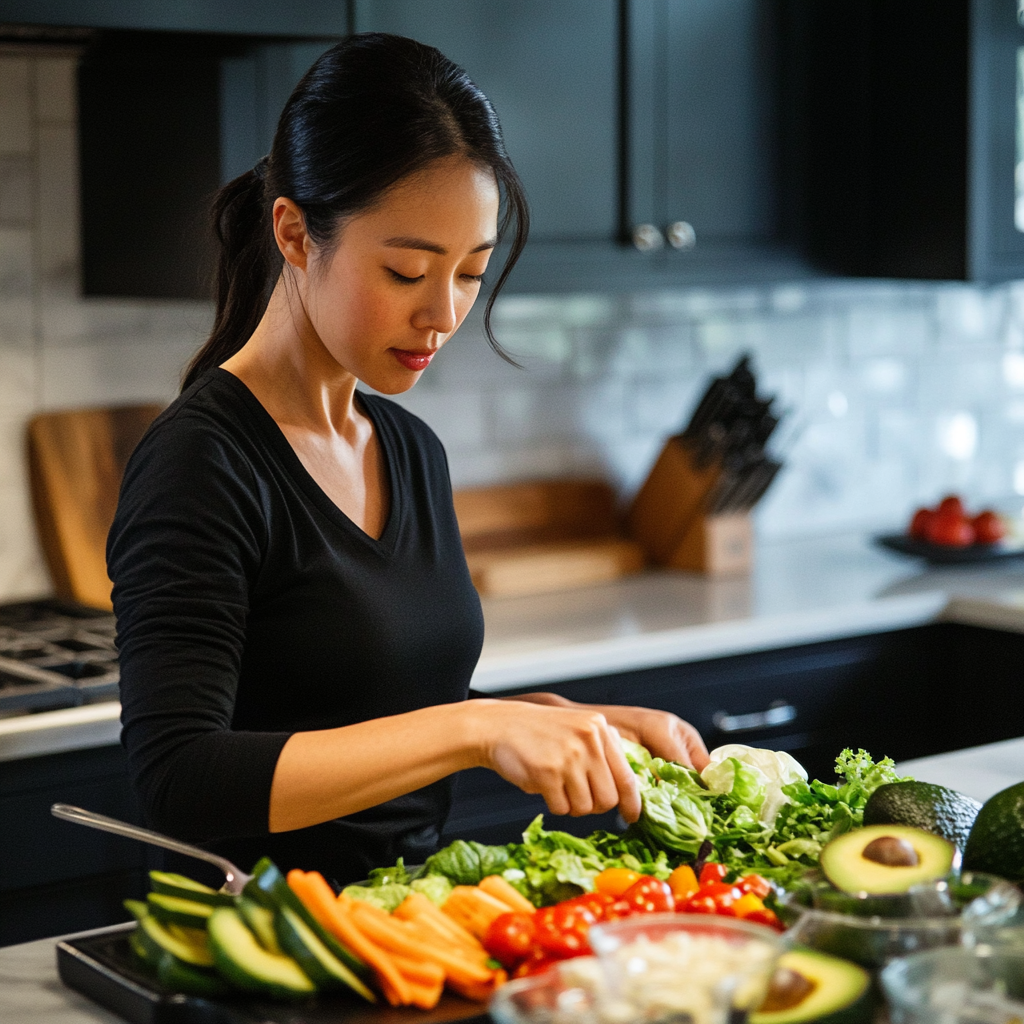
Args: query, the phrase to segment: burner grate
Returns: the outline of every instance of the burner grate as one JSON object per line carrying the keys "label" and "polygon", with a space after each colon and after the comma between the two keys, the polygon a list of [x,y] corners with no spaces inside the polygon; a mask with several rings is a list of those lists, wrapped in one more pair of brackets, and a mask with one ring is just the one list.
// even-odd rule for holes
{"label": "burner grate", "polygon": [[117,698],[119,674],[115,641],[115,620],[112,614],[56,600],[44,600],[0,605],[0,713],[6,714],[56,709]]}

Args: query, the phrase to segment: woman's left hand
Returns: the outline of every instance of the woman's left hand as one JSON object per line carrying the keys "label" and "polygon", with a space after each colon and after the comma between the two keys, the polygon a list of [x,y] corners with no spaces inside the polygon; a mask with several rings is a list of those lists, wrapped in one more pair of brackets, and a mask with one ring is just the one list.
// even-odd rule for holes
{"label": "woman's left hand", "polygon": [[698,731],[689,723],[672,713],[647,708],[621,705],[579,704],[552,693],[528,693],[505,699],[520,700],[558,706],[573,706],[600,712],[613,727],[625,738],[641,744],[654,756],[691,766],[699,772],[709,763],[708,751]]}

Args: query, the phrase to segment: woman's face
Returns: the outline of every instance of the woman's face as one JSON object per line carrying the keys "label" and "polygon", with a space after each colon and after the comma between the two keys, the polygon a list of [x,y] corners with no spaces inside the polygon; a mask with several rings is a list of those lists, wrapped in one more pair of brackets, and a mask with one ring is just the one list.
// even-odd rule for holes
{"label": "woman's face", "polygon": [[306,244],[310,256],[303,280],[305,312],[328,354],[343,368],[380,393],[395,394],[410,389],[444,343],[457,331],[478,296],[483,274],[496,241],[499,194],[493,172],[462,157],[441,159],[392,188],[374,208],[347,221],[335,246],[320,257],[316,248]]}

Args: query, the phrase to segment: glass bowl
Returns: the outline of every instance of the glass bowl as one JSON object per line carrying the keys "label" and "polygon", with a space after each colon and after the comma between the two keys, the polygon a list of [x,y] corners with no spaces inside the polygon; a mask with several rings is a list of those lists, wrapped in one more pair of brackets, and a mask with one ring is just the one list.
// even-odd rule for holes
{"label": "glass bowl", "polygon": [[1000,950],[985,946],[972,948],[948,948],[931,950],[892,961],[879,975],[888,1003],[892,1024],[1007,1024],[1024,1021],[1024,950]]}
{"label": "glass bowl", "polygon": [[695,1024],[715,1024],[729,1020],[736,1011],[746,1012],[760,1005],[784,945],[780,934],[766,927],[738,920],[710,915],[651,914],[596,925],[589,931],[590,944],[602,966],[607,985],[618,1000],[634,1009],[633,1020],[650,1021],[689,1019]]}
{"label": "glass bowl", "polygon": [[989,925],[1005,920],[1010,907],[1018,907],[1022,896],[1014,886],[993,876],[965,872],[958,876],[914,888],[909,893],[886,896],[864,895],[856,896],[839,893],[820,878],[809,878],[801,889],[786,893],[780,901],[781,916],[789,926],[786,939],[852,961],[868,969],[877,970],[894,958],[938,947],[957,945],[975,933],[982,934]]}
{"label": "glass bowl", "polygon": [[602,969],[596,957],[579,957],[552,966],[542,973],[511,981],[499,988],[490,1001],[489,1012],[496,1024],[600,1024],[629,1020],[628,1016],[616,1015],[614,1000],[607,988]]}

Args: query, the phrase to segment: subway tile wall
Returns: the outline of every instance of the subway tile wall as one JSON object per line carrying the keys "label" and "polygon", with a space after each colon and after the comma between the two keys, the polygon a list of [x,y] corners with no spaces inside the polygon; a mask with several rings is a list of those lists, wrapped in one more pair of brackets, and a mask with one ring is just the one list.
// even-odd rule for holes
{"label": "subway tile wall", "polygon": [[[446,445],[456,487],[535,477],[602,475],[614,481],[625,501],[639,485],[667,435],[681,428],[709,375],[727,370],[742,351],[752,353],[761,386],[787,413],[777,438],[787,466],[757,511],[757,528],[763,537],[895,528],[914,505],[958,488],[974,502],[994,502],[1011,509],[1024,503],[1024,283],[985,289],[959,285],[824,281],[753,288],[691,289],[645,294],[504,298],[495,309],[494,330],[524,369],[511,367],[488,349],[478,309],[402,402],[430,423]],[[82,299],[78,293],[78,209],[73,56],[0,54],[0,601],[44,594],[50,589],[33,528],[24,456],[24,425],[38,411],[111,403],[173,399],[182,366],[207,333],[213,315],[207,303]]]}

